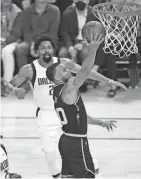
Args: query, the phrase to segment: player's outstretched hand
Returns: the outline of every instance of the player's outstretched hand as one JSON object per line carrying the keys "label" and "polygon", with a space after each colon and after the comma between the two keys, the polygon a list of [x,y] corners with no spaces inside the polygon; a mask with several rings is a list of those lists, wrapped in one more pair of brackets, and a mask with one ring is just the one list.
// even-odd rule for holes
{"label": "player's outstretched hand", "polygon": [[113,85],[115,85],[119,87],[124,90],[127,90],[127,87],[123,84],[117,81],[111,80],[112,81],[108,84]]}
{"label": "player's outstretched hand", "polygon": [[110,130],[113,131],[113,128],[116,128],[116,124],[114,124],[118,121],[114,121],[110,120],[112,121],[104,121],[102,127],[106,127],[109,132]]}
{"label": "player's outstretched hand", "polygon": [[25,95],[26,95],[26,91],[22,88],[19,88],[15,87],[13,91],[14,95],[19,99],[24,99]]}
{"label": "player's outstretched hand", "polygon": [[91,35],[91,40],[89,44],[86,42],[88,46],[88,48],[93,48],[93,50],[96,49],[97,50],[99,46],[102,42],[104,39],[102,33],[99,37],[98,34],[93,35],[92,33]]}

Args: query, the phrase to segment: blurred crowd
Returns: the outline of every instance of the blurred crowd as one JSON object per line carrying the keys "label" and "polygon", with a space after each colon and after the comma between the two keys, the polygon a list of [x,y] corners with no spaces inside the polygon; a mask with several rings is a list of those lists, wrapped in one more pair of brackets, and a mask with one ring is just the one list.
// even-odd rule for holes
{"label": "blurred crowd", "polygon": [[[92,6],[93,6],[99,3],[107,2],[107,0],[1,0],[1,45],[2,49],[1,58],[2,66],[1,68],[2,72],[1,76],[4,80],[9,81],[12,79],[13,75],[19,71],[21,67],[31,62],[38,57],[37,56],[34,50],[34,44],[37,37],[47,35],[53,38],[56,44],[56,52],[55,56],[57,56],[60,58],[65,57],[69,58],[73,60],[77,63],[81,65],[83,61],[87,55],[87,50],[83,44],[83,40],[81,32],[83,27],[87,22],[92,21],[98,21],[92,11]],[[117,81],[116,64],[117,57],[110,54],[105,54],[103,50],[104,42],[102,43],[98,49],[94,66],[93,70],[101,72],[103,68],[106,69],[106,76]],[[131,55],[128,60],[136,62],[141,60],[141,32],[139,29],[137,43],[138,43],[139,53]],[[111,86],[108,92],[108,97],[113,97],[116,95],[117,89],[115,86]],[[81,92],[87,92],[87,81],[81,88]],[[94,87],[95,87],[99,84],[96,82],[91,82]]]}

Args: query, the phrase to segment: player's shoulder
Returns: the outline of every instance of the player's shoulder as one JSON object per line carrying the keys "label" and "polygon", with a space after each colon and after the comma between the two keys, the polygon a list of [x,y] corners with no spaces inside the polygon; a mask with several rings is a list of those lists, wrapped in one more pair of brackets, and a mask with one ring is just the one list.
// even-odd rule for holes
{"label": "player's shoulder", "polygon": [[26,64],[28,65],[24,65],[21,69],[20,71],[24,72],[28,72],[32,71],[32,65],[30,64]]}
{"label": "player's shoulder", "polygon": [[32,79],[33,71],[32,65],[30,64],[26,64],[28,65],[24,65],[20,70],[19,75],[22,76],[26,77],[30,79]]}

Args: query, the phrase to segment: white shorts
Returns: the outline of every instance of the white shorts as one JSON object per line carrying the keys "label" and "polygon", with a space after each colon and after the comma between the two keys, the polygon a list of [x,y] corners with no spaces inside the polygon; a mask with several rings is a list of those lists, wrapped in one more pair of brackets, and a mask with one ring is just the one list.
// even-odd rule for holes
{"label": "white shorts", "polygon": [[39,129],[41,144],[43,149],[47,152],[47,151],[58,150],[58,145],[60,137],[62,133],[61,127],[61,123],[55,111],[56,110],[41,110],[38,112],[38,116],[37,118]]}
{"label": "white shorts", "polygon": [[61,123],[58,116],[57,117],[57,112],[56,114],[55,109],[50,110],[44,109],[40,109],[38,112],[37,119],[38,117],[38,125],[41,126],[53,126],[55,125],[61,127]]}

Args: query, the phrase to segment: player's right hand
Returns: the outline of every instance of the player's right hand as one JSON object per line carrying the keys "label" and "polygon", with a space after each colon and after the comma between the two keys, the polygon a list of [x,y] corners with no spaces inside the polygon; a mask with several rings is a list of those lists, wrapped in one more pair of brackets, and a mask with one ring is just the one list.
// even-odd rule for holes
{"label": "player's right hand", "polygon": [[19,99],[24,99],[26,94],[26,91],[22,88],[16,88],[18,87],[14,88],[13,92],[15,96]]}
{"label": "player's right hand", "polygon": [[93,49],[97,50],[99,46],[103,41],[104,39],[102,33],[98,38],[98,34],[97,33],[94,37],[92,33],[91,38],[91,40],[89,44],[86,45],[88,45],[88,49],[91,50],[95,50]]}

